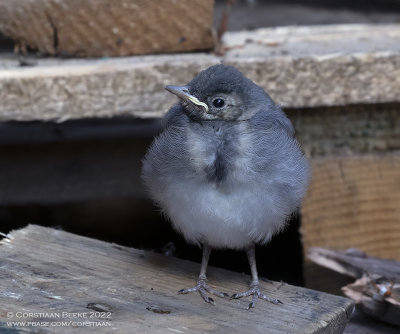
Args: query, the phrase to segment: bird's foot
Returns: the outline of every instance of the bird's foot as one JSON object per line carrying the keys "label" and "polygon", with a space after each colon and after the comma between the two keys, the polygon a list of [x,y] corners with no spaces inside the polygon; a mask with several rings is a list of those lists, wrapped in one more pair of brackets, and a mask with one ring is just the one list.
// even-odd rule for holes
{"label": "bird's foot", "polygon": [[243,297],[252,296],[252,300],[249,304],[247,309],[249,310],[250,309],[255,307],[258,299],[260,298],[266,301],[268,301],[274,304],[281,304],[283,303],[279,300],[274,298],[268,297],[268,296],[261,293],[259,288],[259,284],[260,283],[256,282],[250,284],[250,289],[247,291],[239,293],[236,293],[231,296],[232,299],[238,299]]}
{"label": "bird's foot", "polygon": [[218,291],[208,285],[208,282],[206,278],[200,278],[197,280],[197,284],[195,287],[191,288],[183,289],[178,291],[178,294],[187,294],[189,293],[198,291],[202,298],[208,303],[214,304],[214,299],[208,296],[207,293],[213,294],[221,298],[228,297],[230,296],[226,293]]}

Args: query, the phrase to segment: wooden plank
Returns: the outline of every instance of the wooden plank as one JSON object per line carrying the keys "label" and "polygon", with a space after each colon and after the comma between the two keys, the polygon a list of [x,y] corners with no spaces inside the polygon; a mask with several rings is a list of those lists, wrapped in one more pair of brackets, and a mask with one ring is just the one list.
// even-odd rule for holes
{"label": "wooden plank", "polygon": [[385,153],[392,151],[400,150],[400,105],[394,104],[355,105],[338,107],[328,107],[285,110],[296,130],[296,136],[308,157],[335,156],[347,156],[351,155]]}
{"label": "wooden plank", "polygon": [[164,90],[164,85],[186,83],[204,68],[222,62],[236,66],[246,75],[267,90],[275,101],[285,107],[298,108],[302,107],[333,106],[361,103],[399,102],[400,80],[400,47],[398,40],[400,33],[400,25],[339,25],[337,26],[293,27],[255,30],[251,32],[231,32],[226,34],[224,39],[225,53],[221,56],[209,54],[191,54],[148,56],[139,56],[127,58],[87,60],[67,59],[26,59],[37,65],[30,67],[20,67],[18,58],[7,58],[0,61],[0,100],[0,120],[54,120],[59,121],[89,117],[107,117],[125,115],[140,117],[161,117],[176,99]]}
{"label": "wooden plank", "polygon": [[[335,271],[343,275],[346,275],[353,278],[360,278],[365,275],[369,276],[371,279],[377,276],[381,277],[383,281],[390,281],[395,285],[400,285],[400,261],[385,259],[369,256],[365,253],[354,248],[346,250],[345,252],[322,248],[314,247],[309,250],[308,256],[311,260],[319,265]],[[399,300],[396,304],[400,305],[400,295],[397,293],[394,298],[399,299]],[[380,293],[381,291],[377,289],[376,293]],[[391,296],[389,293],[387,297]]]}
{"label": "wooden plank", "polygon": [[315,247],[310,249],[308,256],[310,260],[319,265],[334,271],[350,277],[356,278],[356,281],[341,288],[343,293],[355,301],[358,309],[372,317],[379,319],[389,324],[393,325],[400,326],[400,261],[388,260],[370,256],[356,249],[350,249],[345,252],[322,248]]}
{"label": "wooden plank", "polygon": [[302,210],[302,225],[301,232],[306,253],[310,247],[321,247],[345,250],[349,248],[356,248],[367,253],[372,256],[400,260],[400,250],[399,246],[400,232],[400,153],[391,154],[317,158],[312,161],[313,174],[311,183]]}
{"label": "wooden plank", "polygon": [[[400,237],[400,216],[399,212],[400,194],[400,156],[397,152],[391,154],[316,158],[312,160],[313,174],[310,186],[301,211],[302,215],[302,221],[301,232],[305,254],[312,247],[322,247],[343,250],[350,248],[357,248],[373,256],[392,259],[400,260],[400,250],[398,241]],[[333,274],[327,274],[326,270],[320,269],[306,260],[305,265],[305,280],[308,287],[339,294],[340,287],[350,282]]]}
{"label": "wooden plank", "polygon": [[15,40],[17,47],[21,51],[26,51],[27,47],[48,55],[74,56],[83,57],[121,56],[155,53],[182,52],[213,49],[212,29],[213,11],[214,0],[160,0],[156,2],[143,0],[87,0],[83,2],[79,0],[51,0],[17,1],[0,0],[0,32]]}
{"label": "wooden plank", "polygon": [[[0,251],[1,256],[0,279],[2,289],[0,293],[0,329],[9,329],[6,321],[23,319],[17,317],[25,315],[33,321],[59,321],[75,319],[50,319],[49,315],[39,318],[28,313],[80,314],[89,316],[93,309],[105,312],[106,319],[92,318],[82,320],[74,327],[45,327],[46,333],[81,333],[83,322],[97,322],[96,333],[153,333],[196,333],[201,332],[224,333],[341,333],[351,313],[353,306],[352,302],[345,298],[279,283],[262,281],[261,288],[268,294],[283,301],[282,305],[259,302],[255,309],[246,312],[247,300],[218,299],[215,306],[203,302],[197,294],[177,295],[178,289],[193,285],[199,269],[198,264],[141,250],[137,250],[79,236],[58,230],[31,225],[24,229],[12,232],[1,242]],[[209,268],[209,283],[224,291],[231,292],[246,289],[246,279],[243,275],[216,268]],[[100,323],[105,320],[109,325]]]}

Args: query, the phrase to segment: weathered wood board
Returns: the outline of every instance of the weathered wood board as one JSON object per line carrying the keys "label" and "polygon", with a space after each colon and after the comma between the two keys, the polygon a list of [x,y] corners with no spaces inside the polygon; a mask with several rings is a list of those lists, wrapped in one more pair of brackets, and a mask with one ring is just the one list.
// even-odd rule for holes
{"label": "weathered wood board", "polygon": [[400,260],[400,249],[399,245],[400,235],[400,154],[394,152],[386,154],[343,157],[330,157],[313,159],[312,164],[313,172],[310,186],[302,208],[302,227],[303,243],[306,253],[310,247],[320,247],[344,250],[351,248],[356,248],[372,256]]}
{"label": "weathered wood board", "polygon": [[212,29],[213,11],[214,0],[182,0],[178,1],[170,0],[149,1],[145,0],[84,0],[56,0],[14,1],[0,0],[0,32],[14,39],[17,47],[22,51],[28,47],[47,55],[52,55],[86,57],[121,56],[154,53],[183,52],[212,49],[213,45]]}
{"label": "weathered wood board", "polygon": [[[305,254],[312,247],[320,247],[344,250],[351,248],[357,248],[373,256],[384,258],[400,260],[400,249],[399,245],[400,235],[400,155],[394,152],[385,154],[316,158],[312,160],[313,173],[311,183],[301,211],[302,215],[301,232]],[[304,269],[306,285],[311,288],[338,294],[341,287],[349,283],[349,280],[334,273],[328,273],[326,269],[318,267],[306,260]]]}
{"label": "weathered wood board", "polygon": [[[98,333],[246,333],[342,333],[353,308],[353,304],[349,299],[275,282],[260,282],[264,292],[283,301],[281,306],[260,301],[255,309],[246,311],[248,300],[217,299],[215,306],[205,303],[197,294],[177,295],[179,288],[193,286],[199,268],[197,264],[145,251],[120,246],[71,234],[63,231],[31,225],[26,228],[11,233],[0,243],[0,261],[0,329],[9,329],[7,321],[24,321],[24,314],[32,321],[75,321],[75,326],[43,327],[43,333],[81,333],[84,323],[92,322],[98,324],[91,327]],[[248,277],[221,269],[209,268],[209,282],[217,288],[230,293],[248,288],[246,282]],[[59,314],[63,316],[62,311],[70,315],[95,316],[94,318],[73,319],[69,318],[51,319],[49,314]],[[47,316],[29,315],[29,313],[47,313]],[[39,330],[33,326],[28,328]]]}
{"label": "weathered wood board", "polygon": [[60,121],[89,117],[106,117],[126,115],[141,117],[161,117],[177,99],[163,90],[166,84],[186,84],[201,70],[221,62],[238,67],[243,73],[267,90],[274,100],[285,107],[293,108],[391,102],[399,102],[400,80],[400,25],[338,25],[336,26],[292,27],[259,30],[248,32],[231,32],[224,35],[225,54],[221,56],[205,53],[150,56],[139,56],[127,58],[82,60],[74,59],[25,59],[23,63],[31,63],[35,66],[20,66],[20,59],[3,57],[0,61],[0,121],[19,120],[51,120]]}
{"label": "weathered wood board", "polygon": [[400,327],[400,261],[390,260],[369,256],[365,253],[355,249],[350,249],[345,252],[332,250],[323,248],[314,247],[309,250],[308,258],[317,264],[324,267],[347,276],[357,279],[356,281],[341,288],[343,293],[355,301],[358,309],[372,317],[379,319],[389,324]]}

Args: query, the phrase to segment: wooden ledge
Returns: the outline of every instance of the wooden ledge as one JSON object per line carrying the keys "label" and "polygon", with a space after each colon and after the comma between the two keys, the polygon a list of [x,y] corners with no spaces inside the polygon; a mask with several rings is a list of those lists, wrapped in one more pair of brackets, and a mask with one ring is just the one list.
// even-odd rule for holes
{"label": "wooden ledge", "polygon": [[[0,269],[1,290],[0,295],[0,329],[10,329],[6,321],[77,321],[76,326],[40,327],[48,333],[81,333],[84,323],[92,322],[103,324],[96,326],[96,333],[196,333],[200,332],[225,333],[342,333],[353,308],[353,303],[348,299],[311,290],[274,282],[261,282],[261,287],[265,293],[282,301],[282,306],[260,301],[255,309],[247,311],[248,300],[233,300],[216,298],[216,306],[203,302],[198,294],[176,295],[180,288],[193,286],[199,269],[198,264],[145,251],[138,250],[83,237],[58,230],[31,225],[23,229],[12,232],[1,242],[0,251],[2,262]],[[229,293],[246,289],[247,276],[220,269],[210,267],[209,278],[211,285]],[[62,314],[62,312],[85,315],[95,314],[94,318],[84,319],[56,319],[44,314]],[[30,326],[36,330],[40,328]]]}
{"label": "wooden ledge", "polygon": [[201,70],[211,65],[223,62],[237,67],[253,80],[265,88],[277,103],[291,108],[391,102],[399,102],[400,80],[400,25],[341,25],[263,29],[247,32],[230,32],[225,35],[225,52],[222,56],[200,53],[85,60],[79,59],[26,59],[24,63],[33,63],[35,66],[21,67],[16,56],[0,57],[0,121],[21,120],[62,121],[72,119],[129,115],[137,117],[161,117],[176,99],[163,90],[165,84],[184,84]]}

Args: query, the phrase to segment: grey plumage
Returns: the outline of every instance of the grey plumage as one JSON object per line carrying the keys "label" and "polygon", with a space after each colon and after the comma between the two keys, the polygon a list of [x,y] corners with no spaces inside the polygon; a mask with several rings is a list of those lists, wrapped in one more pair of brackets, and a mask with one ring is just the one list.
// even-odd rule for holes
{"label": "grey plumage", "polygon": [[[203,71],[184,87],[169,86],[168,89],[182,99],[170,109],[164,120],[164,130],[154,141],[149,149],[143,162],[143,178],[151,196],[187,241],[213,248],[251,249],[255,243],[267,243],[273,235],[283,228],[288,218],[300,205],[306,191],[310,174],[309,164],[294,137],[294,129],[287,117],[265,92],[233,67],[222,65],[216,65]],[[210,301],[198,290],[203,287],[195,286],[206,301]],[[253,276],[253,284],[256,280],[258,290],[258,280]],[[251,293],[254,301],[256,293]]]}

